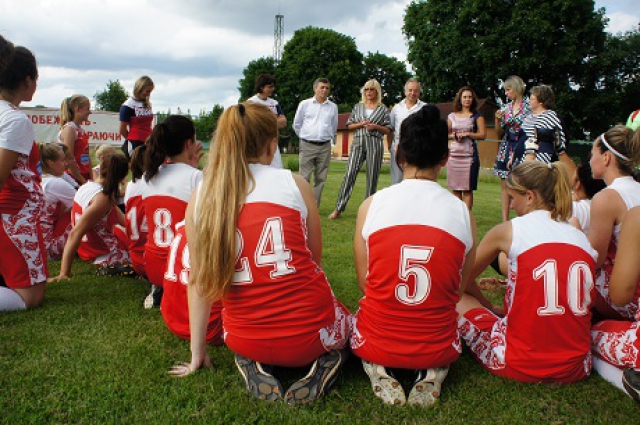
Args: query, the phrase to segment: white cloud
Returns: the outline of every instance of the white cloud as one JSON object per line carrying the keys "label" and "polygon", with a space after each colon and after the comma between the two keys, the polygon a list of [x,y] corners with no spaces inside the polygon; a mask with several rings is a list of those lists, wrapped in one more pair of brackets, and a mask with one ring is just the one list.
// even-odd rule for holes
{"label": "white cloud", "polygon": [[624,12],[614,12],[607,15],[609,22],[606,29],[610,32],[614,34],[622,32],[630,31],[640,23],[640,16],[634,15],[629,14]]}

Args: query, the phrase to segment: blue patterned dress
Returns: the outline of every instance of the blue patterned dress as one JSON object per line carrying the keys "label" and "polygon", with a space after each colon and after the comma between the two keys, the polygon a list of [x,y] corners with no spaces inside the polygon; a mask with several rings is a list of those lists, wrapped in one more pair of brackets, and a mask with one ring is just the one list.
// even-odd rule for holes
{"label": "blue patterned dress", "polygon": [[515,110],[513,108],[513,101],[509,102],[505,108],[505,114],[501,119],[500,124],[505,133],[501,141],[496,160],[493,174],[503,179],[507,178],[510,173],[508,166],[509,161],[513,155],[516,146],[518,141],[518,137],[522,124],[525,119],[531,112],[528,98],[524,98],[519,108]]}

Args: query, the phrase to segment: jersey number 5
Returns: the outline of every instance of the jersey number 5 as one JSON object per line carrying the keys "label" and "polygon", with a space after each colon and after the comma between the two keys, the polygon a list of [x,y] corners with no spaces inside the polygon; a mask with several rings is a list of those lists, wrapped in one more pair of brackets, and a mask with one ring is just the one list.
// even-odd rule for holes
{"label": "jersey number 5", "polygon": [[[401,248],[399,269],[398,276],[403,281],[396,286],[396,297],[399,302],[408,305],[416,305],[420,304],[426,300],[430,292],[431,286],[431,277],[429,272],[425,266],[429,261],[434,249],[433,247],[413,246],[404,245]],[[415,290],[411,293],[407,282],[412,275],[415,281]]]}

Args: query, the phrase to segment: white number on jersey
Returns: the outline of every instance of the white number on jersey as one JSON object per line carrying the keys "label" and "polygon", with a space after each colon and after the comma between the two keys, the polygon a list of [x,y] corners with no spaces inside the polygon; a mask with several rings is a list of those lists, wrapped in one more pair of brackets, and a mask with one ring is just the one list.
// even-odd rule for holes
{"label": "white number on jersey", "polygon": [[153,235],[155,244],[157,247],[164,248],[169,247],[174,238],[174,233],[172,227],[172,218],[171,213],[168,209],[160,208],[155,211],[153,215],[154,227],[155,227]]}
{"label": "white number on jersey", "polygon": [[139,240],[141,232],[144,233],[148,232],[147,225],[147,220],[145,215],[142,219],[142,222],[138,230],[137,223],[138,223],[137,218],[137,207],[132,207],[126,214],[127,220],[128,218],[130,224],[129,229],[130,234],[129,235],[130,240],[134,241]]}
{"label": "white number on jersey", "polygon": [[183,285],[187,285],[190,271],[190,259],[188,247],[186,243],[181,253],[177,252],[183,236],[184,235],[178,234],[174,239],[171,244],[170,250],[168,258],[167,269],[164,275],[165,279],[176,282],[178,278],[175,271],[176,261],[178,255],[181,255],[182,265],[182,269],[180,272],[180,281]]}
{"label": "white number on jersey", "polygon": [[[287,249],[286,247],[282,222],[279,217],[266,219],[254,255],[254,262],[257,267],[274,267],[270,274],[270,278],[276,278],[295,273],[295,268],[289,264],[292,258],[291,250]],[[240,265],[235,271],[234,276],[234,284],[248,284],[253,282],[248,257],[240,257],[244,246],[244,241],[241,233],[237,228],[236,233],[236,264]]]}
{"label": "white number on jersey", "polygon": [[[403,281],[396,286],[396,297],[399,302],[408,305],[416,305],[420,304],[426,300],[429,294],[431,287],[431,279],[430,274],[425,266],[429,261],[434,249],[433,247],[413,246],[402,245],[401,250],[398,276]],[[410,276],[413,276],[415,281],[415,290],[412,295],[409,291],[409,285],[406,283]]]}
{"label": "white number on jersey", "polygon": [[[571,264],[568,271],[567,282],[567,291],[568,305],[573,314],[577,316],[585,316],[588,312],[588,307],[591,301],[590,294],[594,284],[593,276],[588,264],[579,261]],[[538,315],[543,316],[564,314],[565,308],[559,305],[558,298],[559,286],[557,272],[557,264],[555,260],[547,260],[532,271],[534,280],[539,280],[543,277],[545,305],[537,310]]]}

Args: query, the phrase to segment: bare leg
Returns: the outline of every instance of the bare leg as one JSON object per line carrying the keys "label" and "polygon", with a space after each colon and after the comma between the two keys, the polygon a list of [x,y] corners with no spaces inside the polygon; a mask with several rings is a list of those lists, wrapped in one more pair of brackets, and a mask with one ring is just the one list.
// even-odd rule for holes
{"label": "bare leg", "polygon": [[462,194],[462,199],[467,206],[470,211],[471,211],[473,204],[473,191],[463,191]]}
{"label": "bare leg", "polygon": [[509,221],[509,197],[506,188],[506,179],[501,179],[501,204],[502,220],[505,221]]}
{"label": "bare leg", "polygon": [[25,303],[28,308],[32,308],[37,307],[41,305],[43,301],[46,287],[46,282],[44,282],[28,287],[12,289],[21,296]]}

